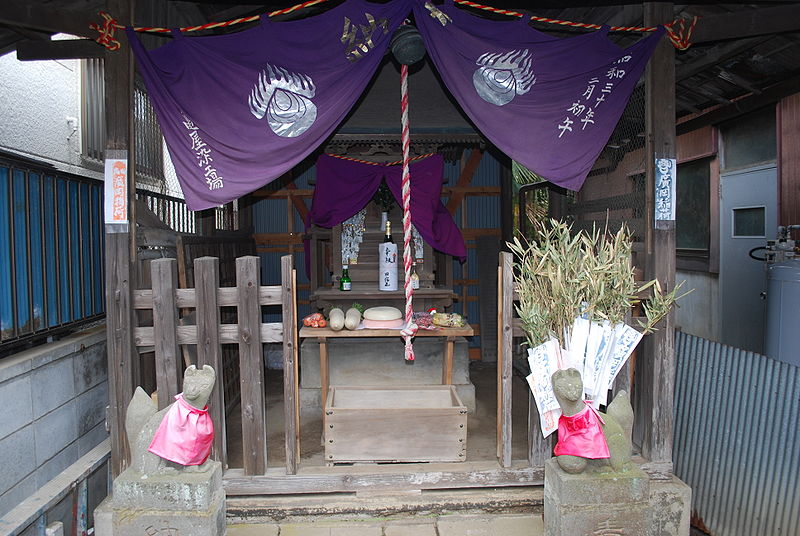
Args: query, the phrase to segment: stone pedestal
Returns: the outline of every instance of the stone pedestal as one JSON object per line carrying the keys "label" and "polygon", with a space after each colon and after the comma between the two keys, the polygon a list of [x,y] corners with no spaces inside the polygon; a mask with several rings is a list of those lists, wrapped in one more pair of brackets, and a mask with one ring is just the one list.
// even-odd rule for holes
{"label": "stone pedestal", "polygon": [[646,536],[690,536],[690,524],[692,491],[689,486],[677,478],[673,476],[671,480],[665,480],[651,481],[650,490],[651,516],[650,529]]}
{"label": "stone pedestal", "polygon": [[143,476],[128,469],[114,480],[112,495],[104,500],[94,512],[96,534],[104,536],[156,536],[163,534],[173,536],[219,536],[225,534],[225,495],[222,485],[222,470],[220,462],[212,462],[210,469],[204,472],[182,472],[170,475],[157,475]]}
{"label": "stone pedestal", "polygon": [[690,536],[691,488],[675,477],[670,480],[650,480],[647,474],[636,468],[622,474],[617,473],[601,474],[592,473],[572,475],[561,470],[554,457],[545,463],[544,519],[546,536],[612,535],[621,536]]}
{"label": "stone pedestal", "polygon": [[[442,337],[417,337],[414,342],[415,361],[413,365],[406,364],[404,358],[404,344],[398,333],[398,338],[328,338],[329,386],[387,386],[440,385],[442,380],[442,362],[446,340]],[[302,415],[319,415],[321,410],[319,343],[314,339],[304,339],[300,347],[300,395]],[[454,344],[453,369],[452,381],[462,402],[472,413],[475,409],[475,388],[469,378],[468,343],[463,337],[457,337]]]}
{"label": "stone pedestal", "polygon": [[569,474],[560,469],[554,457],[545,463],[545,487],[544,508],[545,536],[568,536],[591,535],[640,536],[649,534],[648,529],[651,520],[650,499],[650,483],[647,474],[636,467],[623,474],[615,473],[606,475],[593,473]]}

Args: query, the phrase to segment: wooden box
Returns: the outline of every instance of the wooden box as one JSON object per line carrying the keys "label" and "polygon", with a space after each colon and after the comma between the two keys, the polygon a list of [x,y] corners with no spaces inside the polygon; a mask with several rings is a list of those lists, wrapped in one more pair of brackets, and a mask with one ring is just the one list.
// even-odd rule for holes
{"label": "wooden box", "polygon": [[325,416],[325,458],[327,463],[350,462],[405,462],[464,461],[466,457],[467,423],[467,409],[461,402],[452,385],[422,386],[402,387],[331,387],[327,398]]}

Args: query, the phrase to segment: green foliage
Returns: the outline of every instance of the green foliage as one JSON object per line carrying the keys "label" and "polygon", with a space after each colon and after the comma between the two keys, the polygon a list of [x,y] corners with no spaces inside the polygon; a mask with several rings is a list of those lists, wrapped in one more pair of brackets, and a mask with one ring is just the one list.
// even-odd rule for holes
{"label": "green foliage", "polygon": [[520,185],[533,184],[543,182],[546,180],[523,165],[512,159],[512,177],[515,182]]}
{"label": "green foliage", "polygon": [[507,245],[516,256],[518,270],[514,275],[520,302],[516,306],[529,345],[537,346],[552,336],[564,343],[577,316],[585,314],[593,321],[607,320],[613,324],[623,321],[633,305],[639,301],[639,294],[652,287],[652,296],[643,301],[643,309],[648,321],[639,323],[646,334],[653,331],[655,324],[666,315],[679,297],[676,293],[680,285],[668,293],[662,292],[661,286],[654,280],[637,288],[631,263],[631,239],[624,225],[615,235],[595,229],[588,233],[582,231],[572,235],[571,225],[551,219],[548,224],[537,224],[537,241],[525,243],[516,238]]}

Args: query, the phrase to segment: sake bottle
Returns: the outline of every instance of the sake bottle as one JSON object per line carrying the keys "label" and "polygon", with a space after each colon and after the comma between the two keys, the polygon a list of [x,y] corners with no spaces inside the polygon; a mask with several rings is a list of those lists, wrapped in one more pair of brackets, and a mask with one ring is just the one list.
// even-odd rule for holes
{"label": "sake bottle", "polygon": [[411,285],[412,289],[416,290],[420,288],[420,279],[417,273],[416,268],[416,262],[412,262],[412,269],[410,277]]}
{"label": "sake bottle", "polygon": [[343,265],[342,271],[342,275],[340,279],[339,286],[340,291],[351,291],[351,279],[349,275],[349,265]]}
{"label": "sake bottle", "polygon": [[385,233],[383,241],[379,246],[379,272],[378,289],[384,291],[396,291],[398,287],[397,266],[397,246],[392,239],[391,230],[391,223],[387,220],[385,228]]}

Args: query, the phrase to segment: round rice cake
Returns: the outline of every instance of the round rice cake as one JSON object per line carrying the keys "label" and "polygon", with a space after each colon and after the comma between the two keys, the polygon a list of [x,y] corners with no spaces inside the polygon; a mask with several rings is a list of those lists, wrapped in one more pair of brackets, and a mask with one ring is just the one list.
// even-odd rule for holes
{"label": "round rice cake", "polygon": [[402,320],[402,312],[397,308],[389,306],[377,306],[366,309],[363,314],[364,319],[368,320],[388,322],[398,320]]}

